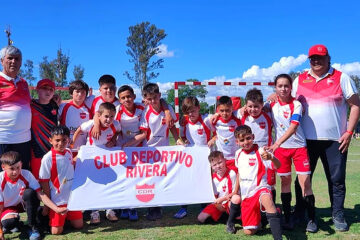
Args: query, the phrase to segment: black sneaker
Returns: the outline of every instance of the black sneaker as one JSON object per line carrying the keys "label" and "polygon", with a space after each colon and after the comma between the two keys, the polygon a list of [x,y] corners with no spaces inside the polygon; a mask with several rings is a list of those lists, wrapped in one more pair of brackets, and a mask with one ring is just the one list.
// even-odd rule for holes
{"label": "black sneaker", "polygon": [[149,207],[148,212],[146,216],[146,219],[150,221],[155,221],[156,219],[155,214],[155,210],[154,208],[150,208]]}
{"label": "black sneaker", "polygon": [[335,226],[335,230],[339,231],[344,232],[349,230],[349,227],[344,217],[344,213],[342,212],[341,212],[336,215],[332,217],[333,222]]}
{"label": "black sneaker", "polygon": [[297,225],[305,221],[305,212],[302,210],[297,210],[299,209],[295,207],[295,209],[292,214],[292,217],[294,225]]}
{"label": "black sneaker", "polygon": [[226,227],[226,231],[231,234],[235,234],[236,232],[235,225],[232,223],[227,223]]}
{"label": "black sneaker", "polygon": [[294,229],[294,225],[293,221],[290,220],[287,222],[284,221],[282,224],[282,228],[285,230],[292,230]]}
{"label": "black sneaker", "polygon": [[158,207],[154,208],[154,213],[155,219],[161,219],[162,217],[162,208],[161,207]]}
{"label": "black sneaker", "polygon": [[316,221],[310,220],[309,220],[307,224],[306,231],[312,233],[316,233],[318,231],[318,227]]}

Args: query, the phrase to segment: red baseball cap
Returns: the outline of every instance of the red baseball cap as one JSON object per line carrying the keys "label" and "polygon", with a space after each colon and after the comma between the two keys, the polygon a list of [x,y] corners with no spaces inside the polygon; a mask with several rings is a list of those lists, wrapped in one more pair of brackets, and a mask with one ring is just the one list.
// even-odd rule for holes
{"label": "red baseball cap", "polygon": [[320,44],[312,46],[309,50],[308,57],[310,57],[314,55],[317,55],[324,56],[328,55],[328,51],[326,47],[326,46]]}
{"label": "red baseball cap", "polygon": [[54,89],[55,89],[55,85],[54,81],[53,81],[49,79],[44,79],[40,80],[37,84],[36,90],[37,89],[42,88],[44,86],[49,86]]}

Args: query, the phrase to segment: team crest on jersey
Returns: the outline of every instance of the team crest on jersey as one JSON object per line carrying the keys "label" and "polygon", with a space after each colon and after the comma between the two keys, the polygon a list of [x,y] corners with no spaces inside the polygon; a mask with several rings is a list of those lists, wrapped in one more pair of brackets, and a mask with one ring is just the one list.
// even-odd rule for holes
{"label": "team crest on jersey", "polygon": [[113,134],[108,134],[106,137],[107,141],[110,141],[113,136]]}
{"label": "team crest on jersey", "polygon": [[222,187],[222,191],[225,192],[226,192],[226,185],[223,185]]}
{"label": "team crest on jersey", "polygon": [[234,132],[235,131],[235,127],[236,126],[233,125],[229,126],[229,130],[230,132]]}
{"label": "team crest on jersey", "polygon": [[52,109],[51,113],[54,115],[58,114],[57,113],[56,109]]}
{"label": "team crest on jersey", "polygon": [[327,80],[327,85],[329,86],[333,84],[334,83],[334,79],[330,78],[328,79]]}
{"label": "team crest on jersey", "polygon": [[197,130],[197,131],[199,135],[203,135],[203,133],[204,129],[200,128]]}
{"label": "team crest on jersey", "polygon": [[266,123],[264,122],[260,122],[259,125],[261,129],[264,129],[266,127]]}
{"label": "team crest on jersey", "polygon": [[254,166],[256,162],[256,158],[249,158],[249,164],[250,166]]}
{"label": "team crest on jersey", "polygon": [[163,126],[164,124],[165,126],[166,122],[165,118],[162,118],[161,123]]}
{"label": "team crest on jersey", "polygon": [[150,185],[146,184],[142,185],[136,185],[136,197],[139,201],[144,202],[148,202],[152,200],[154,198],[155,194],[155,184]]}
{"label": "team crest on jersey", "polygon": [[284,111],[283,114],[284,117],[287,118],[289,117],[289,112]]}
{"label": "team crest on jersey", "polygon": [[86,117],[86,113],[85,112],[81,112],[80,114],[80,118],[83,119],[87,118]]}
{"label": "team crest on jersey", "polygon": [[229,144],[229,140],[228,139],[224,139],[224,143],[225,145]]}

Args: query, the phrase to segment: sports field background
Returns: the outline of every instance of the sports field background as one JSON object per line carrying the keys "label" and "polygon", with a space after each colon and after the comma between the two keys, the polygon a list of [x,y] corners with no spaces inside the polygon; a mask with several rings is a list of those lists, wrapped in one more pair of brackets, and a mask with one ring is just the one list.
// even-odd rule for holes
{"label": "sports field background", "polygon": [[[154,222],[145,220],[146,209],[140,209],[139,214],[140,220],[137,222],[130,222],[127,220],[121,220],[116,223],[109,223],[102,214],[102,223],[98,226],[88,226],[89,220],[87,216],[84,228],[80,231],[74,231],[71,227],[67,227],[63,235],[59,236],[46,235],[44,239],[69,239],[73,240],[78,239],[164,239],[234,239],[238,238],[245,239],[272,239],[271,233],[268,226],[264,229],[254,236],[247,237],[243,233],[240,224],[236,224],[238,232],[234,235],[227,234],[225,230],[225,220],[219,224],[199,225],[196,219],[200,209],[199,205],[189,206],[189,215],[180,221],[172,217],[179,207],[168,207],[164,209],[164,215],[162,219]],[[313,180],[313,188],[316,199],[317,213],[320,231],[314,234],[305,233],[305,224],[297,226],[294,231],[284,231],[284,235],[289,239],[360,239],[360,140],[352,140],[348,157],[346,182],[347,180],[347,193],[345,205],[345,211],[348,223],[350,224],[350,231],[342,233],[335,232],[331,219],[331,213],[329,200],[327,190],[327,182],[323,173],[321,161],[319,161]],[[6,239],[27,239],[27,233],[6,234]],[[278,178],[277,191],[277,203],[280,203],[279,198],[279,180]],[[22,219],[26,217],[22,214]],[[294,196],[292,204],[294,204]]]}

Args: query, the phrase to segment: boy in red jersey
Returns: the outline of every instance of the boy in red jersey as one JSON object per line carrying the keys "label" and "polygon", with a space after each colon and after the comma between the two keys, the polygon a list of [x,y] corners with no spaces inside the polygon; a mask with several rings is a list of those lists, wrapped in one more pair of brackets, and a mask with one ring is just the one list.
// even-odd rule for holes
{"label": "boy in red jersey", "polygon": [[31,110],[32,114],[31,129],[31,158],[30,167],[32,172],[36,179],[38,179],[41,162],[42,157],[50,150],[51,146],[49,142],[50,133],[52,128],[58,125],[58,106],[53,99],[55,88],[55,84],[53,80],[47,79],[43,79],[38,82],[36,89],[39,97],[40,98],[31,100]]}
{"label": "boy in red jersey", "polygon": [[214,202],[206,206],[198,216],[198,221],[203,224],[210,216],[214,221],[218,221],[221,216],[226,211],[229,215],[226,230],[233,235],[236,231],[234,222],[237,215],[239,214],[241,199],[235,187],[237,179],[237,173],[233,170],[227,168],[226,164],[226,160],[223,155],[221,151],[214,151],[210,153],[208,158],[213,172],[213,186],[216,199]]}

